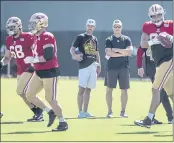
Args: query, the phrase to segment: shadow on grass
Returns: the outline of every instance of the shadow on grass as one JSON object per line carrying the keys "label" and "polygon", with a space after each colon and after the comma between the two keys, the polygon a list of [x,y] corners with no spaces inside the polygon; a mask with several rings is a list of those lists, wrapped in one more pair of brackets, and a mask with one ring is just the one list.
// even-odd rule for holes
{"label": "shadow on grass", "polygon": [[78,120],[85,119],[110,119],[121,118],[119,117],[114,117],[110,118],[104,117],[96,117],[84,118],[72,117],[68,118],[64,118],[68,120],[73,119],[80,119]]}
{"label": "shadow on grass", "polygon": [[46,133],[51,132],[53,131],[30,131],[32,132],[28,131],[21,131],[19,132],[15,132],[3,133],[0,134],[29,134],[42,133]]}
{"label": "shadow on grass", "polygon": [[160,132],[145,131],[141,131],[143,132],[129,132],[117,133],[114,134],[122,134],[124,135],[125,134],[156,134]]}
{"label": "shadow on grass", "polygon": [[25,122],[15,121],[11,121],[7,122],[0,122],[0,124],[23,124]]}
{"label": "shadow on grass", "polygon": [[172,133],[171,135],[154,135],[154,137],[173,137]]}

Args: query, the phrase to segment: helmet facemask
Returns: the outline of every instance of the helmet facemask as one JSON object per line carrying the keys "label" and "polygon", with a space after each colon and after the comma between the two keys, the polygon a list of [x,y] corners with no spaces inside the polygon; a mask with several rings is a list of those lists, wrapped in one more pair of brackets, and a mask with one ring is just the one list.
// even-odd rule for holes
{"label": "helmet facemask", "polygon": [[22,31],[22,24],[20,20],[20,19],[13,18],[9,18],[9,20],[7,22],[6,26],[6,30],[8,34],[8,35],[13,36],[17,35],[19,31]]}
{"label": "helmet facemask", "polygon": [[165,11],[160,5],[156,4],[155,4],[151,6],[149,10],[149,14],[148,15],[150,19],[152,22],[153,23],[157,26],[161,26],[162,22],[163,24],[164,19]]}
{"label": "helmet facemask", "polygon": [[47,16],[42,14],[43,13],[37,13],[35,14],[30,18],[28,27],[30,32],[34,34],[40,33],[39,32],[43,29],[45,29],[48,25],[48,20]]}

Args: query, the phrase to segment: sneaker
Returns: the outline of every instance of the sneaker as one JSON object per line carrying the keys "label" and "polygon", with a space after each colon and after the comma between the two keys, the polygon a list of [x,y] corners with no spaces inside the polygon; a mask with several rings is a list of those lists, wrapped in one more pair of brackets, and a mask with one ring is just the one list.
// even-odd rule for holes
{"label": "sneaker", "polygon": [[111,111],[109,111],[106,117],[108,118],[112,118],[113,116],[113,112]]}
{"label": "sneaker", "polygon": [[146,118],[143,120],[138,120],[134,121],[134,124],[138,126],[149,128],[151,128],[152,122],[152,121],[147,115]]}
{"label": "sneaker", "polygon": [[83,113],[85,114],[86,118],[90,118],[94,117],[94,116],[87,112]]}
{"label": "sneaker", "polygon": [[126,111],[122,111],[121,110],[120,117],[124,118],[128,118],[128,115],[124,112]]}
{"label": "sneaker", "polygon": [[168,124],[174,124],[174,120],[172,118],[171,122],[169,119]]}
{"label": "sneaker", "polygon": [[59,122],[59,123],[58,127],[52,130],[53,132],[56,131],[66,131],[68,129],[68,125],[67,122]]}
{"label": "sneaker", "polygon": [[49,117],[49,121],[47,127],[49,127],[54,123],[56,116],[54,113],[55,112],[51,109],[48,113]]}
{"label": "sneaker", "polygon": [[154,118],[152,122],[153,126],[155,124],[161,124],[163,123]]}
{"label": "sneaker", "polygon": [[171,118],[168,118],[168,124],[173,124],[174,123],[173,119],[173,115]]}
{"label": "sneaker", "polygon": [[78,115],[78,118],[86,118],[85,113],[82,111],[80,111]]}

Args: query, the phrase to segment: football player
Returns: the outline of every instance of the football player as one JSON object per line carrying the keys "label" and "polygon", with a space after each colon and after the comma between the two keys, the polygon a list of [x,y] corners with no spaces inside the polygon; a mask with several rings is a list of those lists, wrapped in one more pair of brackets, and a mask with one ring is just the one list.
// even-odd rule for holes
{"label": "football player", "polygon": [[141,46],[142,48],[146,48],[151,47],[152,57],[154,60],[156,66],[156,70],[155,77],[152,88],[152,99],[148,115],[146,117],[144,120],[136,120],[134,123],[139,126],[150,128],[152,124],[152,120],[156,111],[157,107],[159,106],[160,100],[160,92],[163,87],[167,94],[167,95],[171,97],[173,101],[173,71],[172,73],[173,65],[173,46],[170,48],[166,48],[161,42],[158,38],[159,35],[164,34],[171,40],[171,44],[173,41],[173,21],[171,20],[164,20],[165,11],[162,6],[158,4],[154,4],[149,8],[149,12],[148,14],[151,20],[152,21],[145,22],[143,25],[142,29]]}
{"label": "football player", "polygon": [[35,106],[26,99],[26,95],[25,93],[28,86],[28,84],[33,74],[34,70],[31,64],[25,64],[24,59],[25,58],[28,56],[32,56],[32,53],[31,46],[33,43],[33,35],[32,37],[31,33],[27,33],[22,31],[22,24],[21,20],[17,17],[10,17],[7,21],[6,25],[6,29],[9,36],[8,35],[5,42],[6,44],[6,48],[5,55],[1,61],[0,64],[0,68],[1,68],[9,63],[12,57],[13,57],[16,59],[17,69],[17,91],[16,89],[17,94],[21,96],[24,101],[32,111],[33,111],[34,115],[32,118],[27,120],[28,121],[43,121],[42,109],[39,108]]}
{"label": "football player", "polygon": [[[137,59],[138,74],[141,78],[142,77],[144,76],[144,72],[146,72],[146,75],[150,78],[152,83],[153,83],[156,70],[154,60],[153,60],[150,48],[146,49],[145,48],[141,48],[141,45],[138,49],[137,53],[137,57],[136,61]],[[168,119],[168,123],[171,124],[173,119],[172,110],[172,108],[168,97],[164,89],[162,89],[160,95],[160,104],[161,102],[166,112],[166,114]],[[144,69],[142,65],[142,64],[143,54],[145,58],[145,63],[146,71],[144,71]],[[162,122],[160,122],[156,119],[154,118],[152,122],[154,124],[162,124]]]}
{"label": "football player", "polygon": [[[35,105],[43,109],[48,113],[49,117],[49,121],[47,127],[50,127],[53,123],[56,117],[56,115],[59,119],[59,126],[51,131],[64,131],[68,129],[68,125],[64,118],[62,113],[62,109],[60,105],[56,100],[57,88],[58,77],[60,73],[59,70],[59,66],[57,56],[57,49],[56,40],[53,34],[49,32],[46,31],[46,27],[48,27],[48,16],[43,13],[36,13],[31,16],[31,17],[29,21],[29,31],[35,35],[36,37],[35,41],[32,48],[33,52],[33,57],[27,58],[25,60],[26,64],[32,62],[34,65],[35,72],[29,84],[29,86],[27,90],[27,99]],[[45,98],[52,108],[52,109],[45,104],[36,94],[42,90],[40,89],[45,89]]]}

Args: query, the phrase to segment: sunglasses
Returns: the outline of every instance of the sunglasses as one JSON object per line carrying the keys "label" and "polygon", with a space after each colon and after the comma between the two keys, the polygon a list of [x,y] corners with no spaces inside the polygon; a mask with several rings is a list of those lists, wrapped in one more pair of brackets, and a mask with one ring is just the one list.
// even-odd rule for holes
{"label": "sunglasses", "polygon": [[114,28],[116,28],[120,29],[122,26],[114,26]]}

